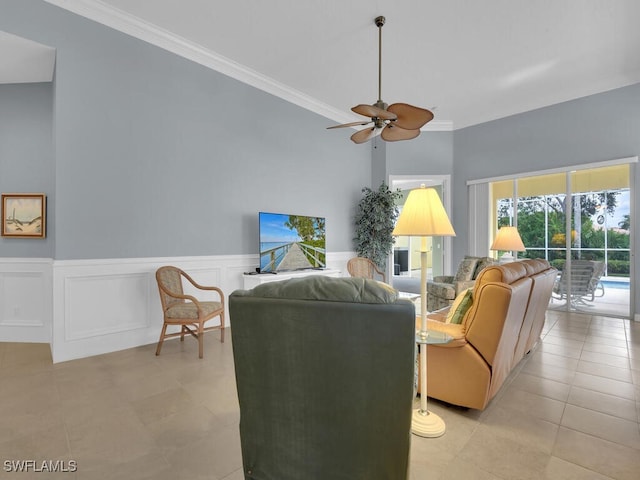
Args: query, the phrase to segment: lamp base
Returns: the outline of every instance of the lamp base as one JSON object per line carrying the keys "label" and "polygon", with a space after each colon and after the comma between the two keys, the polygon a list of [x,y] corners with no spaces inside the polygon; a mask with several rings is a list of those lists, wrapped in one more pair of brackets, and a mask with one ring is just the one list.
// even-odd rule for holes
{"label": "lamp base", "polygon": [[414,434],[423,437],[432,438],[441,436],[445,433],[446,427],[444,422],[438,415],[428,411],[424,411],[420,409],[414,409],[412,418],[411,431]]}
{"label": "lamp base", "polygon": [[501,264],[510,263],[515,261],[515,257],[509,252],[507,252],[500,257],[499,262]]}

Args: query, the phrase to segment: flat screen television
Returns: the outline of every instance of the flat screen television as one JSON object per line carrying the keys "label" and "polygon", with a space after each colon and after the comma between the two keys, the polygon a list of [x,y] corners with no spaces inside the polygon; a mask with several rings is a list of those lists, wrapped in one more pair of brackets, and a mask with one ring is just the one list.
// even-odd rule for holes
{"label": "flat screen television", "polygon": [[325,218],[319,217],[263,212],[259,212],[260,273],[270,273],[308,269],[321,269],[326,267],[325,232]]}

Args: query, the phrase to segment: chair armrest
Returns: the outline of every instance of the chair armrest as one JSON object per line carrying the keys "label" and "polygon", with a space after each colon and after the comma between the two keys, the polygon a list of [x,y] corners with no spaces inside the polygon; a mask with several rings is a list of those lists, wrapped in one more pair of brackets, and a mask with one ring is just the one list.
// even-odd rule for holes
{"label": "chair armrest", "polygon": [[[224,305],[224,295],[222,291],[219,287],[213,286],[205,286],[201,285],[196,282],[185,272],[182,272],[183,276],[196,288],[200,290],[209,291],[215,291],[219,294],[221,303]],[[195,300],[192,296],[191,299]],[[197,299],[196,302],[197,304]]]}
{"label": "chair armrest", "polygon": [[381,281],[384,283],[386,283],[386,276],[385,272],[381,271],[377,266],[373,265],[374,272],[375,272],[374,276],[376,274],[381,277]]}
{"label": "chair armrest", "polygon": [[454,283],[455,287],[456,295],[465,290],[474,286],[475,282],[475,280],[471,280],[469,281],[459,281]]}
{"label": "chair armrest", "polygon": [[447,276],[444,275],[440,276],[436,276],[433,278],[433,282],[436,283],[443,283],[452,284],[455,277],[453,276]]}
{"label": "chair armrest", "polygon": [[[201,307],[199,304],[200,302],[194,297],[190,295],[173,293],[167,290],[162,286],[160,287],[166,294],[173,298],[185,300],[192,302],[196,307],[199,311]],[[171,308],[174,305],[168,305],[165,310],[165,311]]]}
{"label": "chair armrest", "polygon": [[180,294],[173,291],[167,289],[164,285],[160,284],[159,283],[159,287],[162,292],[167,295],[173,298],[187,300],[193,301],[197,301],[193,296],[184,294]]}

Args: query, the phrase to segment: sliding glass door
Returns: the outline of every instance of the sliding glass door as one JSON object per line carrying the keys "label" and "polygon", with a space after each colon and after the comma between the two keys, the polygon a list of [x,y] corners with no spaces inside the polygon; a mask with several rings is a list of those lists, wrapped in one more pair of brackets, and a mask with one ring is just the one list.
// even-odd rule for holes
{"label": "sliding glass door", "polygon": [[629,166],[619,166],[572,172],[569,177],[571,196],[571,240],[569,250],[571,281],[571,292],[568,298],[572,310],[589,312],[593,311],[628,316],[630,311],[630,208],[630,181]]}
{"label": "sliding glass door", "polygon": [[563,173],[555,173],[490,183],[491,200],[493,205],[492,232],[496,232],[501,225],[516,225],[526,248],[519,256],[523,258],[545,258],[559,270],[550,307],[575,311],[628,317],[630,313],[630,237],[631,233],[630,214],[630,165],[625,164]]}

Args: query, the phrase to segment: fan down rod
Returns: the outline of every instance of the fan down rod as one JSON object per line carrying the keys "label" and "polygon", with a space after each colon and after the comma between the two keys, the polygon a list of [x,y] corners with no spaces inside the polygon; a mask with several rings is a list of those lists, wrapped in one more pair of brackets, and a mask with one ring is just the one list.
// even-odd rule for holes
{"label": "fan down rod", "polygon": [[378,27],[379,33],[379,56],[378,54],[379,59],[378,78],[378,103],[382,104],[381,94],[382,66],[382,27],[385,23],[386,20],[384,16],[377,16],[374,21],[375,25]]}

